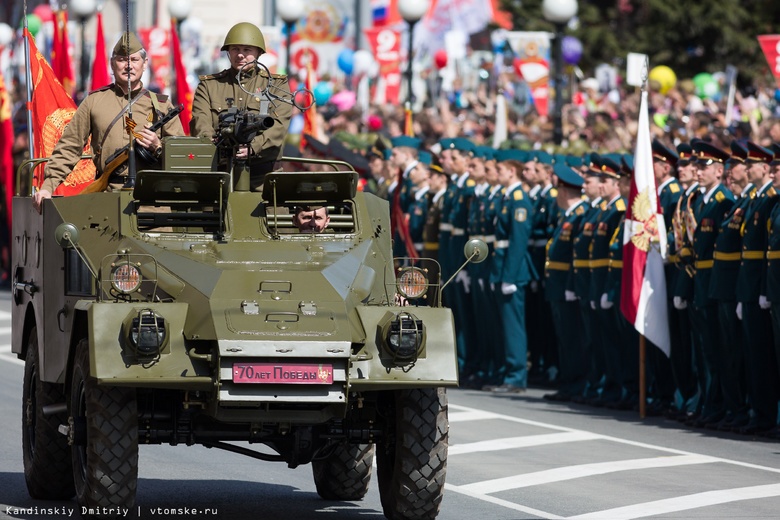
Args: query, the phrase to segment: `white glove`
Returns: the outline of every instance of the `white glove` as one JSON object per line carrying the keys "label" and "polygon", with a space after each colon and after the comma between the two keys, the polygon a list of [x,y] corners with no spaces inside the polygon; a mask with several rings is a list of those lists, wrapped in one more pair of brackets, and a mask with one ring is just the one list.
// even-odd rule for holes
{"label": "white glove", "polygon": [[759,298],[759,304],[761,309],[763,310],[767,310],[771,308],[771,302],[769,301],[768,300],[766,296],[761,295]]}
{"label": "white glove", "polygon": [[592,310],[596,310],[597,308],[597,303],[594,301],[590,301],[590,306]]}
{"label": "white glove", "polygon": [[532,293],[537,293],[539,289],[539,282],[535,280],[534,280],[530,282],[529,286]]}
{"label": "white glove", "polygon": [[470,293],[470,289],[471,279],[466,270],[462,270],[456,275],[455,282],[463,283],[464,291],[468,294]]}
{"label": "white glove", "polygon": [[565,301],[569,302],[578,300],[577,299],[577,297],[574,291],[566,290],[565,291]]}
{"label": "white glove", "polygon": [[503,295],[510,295],[516,292],[518,290],[517,285],[504,282],[502,282],[501,287],[501,291]]}
{"label": "white glove", "polygon": [[490,288],[492,292],[495,292],[495,284],[494,282],[490,282]]}
{"label": "white glove", "polygon": [[608,296],[605,292],[601,297],[600,304],[601,309],[607,310],[613,307],[614,303],[614,302],[609,301]]}
{"label": "white glove", "polygon": [[484,281],[483,279],[479,279],[477,280],[481,291],[484,291],[485,287],[484,286]]}
{"label": "white glove", "polygon": [[684,300],[679,296],[674,296],[673,299],[673,305],[675,309],[679,310],[683,310],[687,308],[687,302]]}
{"label": "white glove", "polygon": [[741,320],[743,319],[742,312],[742,303],[740,302],[738,302],[736,308],[736,313],[739,320]]}

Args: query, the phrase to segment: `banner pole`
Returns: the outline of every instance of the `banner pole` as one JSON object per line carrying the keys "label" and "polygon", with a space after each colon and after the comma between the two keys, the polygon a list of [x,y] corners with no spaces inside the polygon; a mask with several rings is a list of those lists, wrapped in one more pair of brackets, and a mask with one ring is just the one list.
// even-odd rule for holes
{"label": "banner pole", "polygon": [[[27,100],[27,125],[29,158],[35,159],[35,153],[33,125],[32,102],[32,96],[33,92],[32,85],[31,59],[30,52],[30,47],[28,38],[29,32],[26,5],[25,1],[24,14],[24,29],[23,33],[24,39],[26,88]],[[35,187],[35,183],[32,183],[31,190],[32,194],[36,191]]]}
{"label": "banner pole", "polygon": [[646,342],[644,334],[640,334],[639,337],[639,410],[640,418],[644,419],[646,416]]}

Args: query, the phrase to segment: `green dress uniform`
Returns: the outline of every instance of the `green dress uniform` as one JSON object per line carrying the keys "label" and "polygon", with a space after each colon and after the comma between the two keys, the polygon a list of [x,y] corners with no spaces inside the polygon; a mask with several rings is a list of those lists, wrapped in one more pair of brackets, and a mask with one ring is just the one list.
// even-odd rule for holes
{"label": "green dress uniform", "polygon": [[[572,262],[574,285],[574,291],[577,298],[580,311],[582,327],[582,335],[581,340],[583,351],[588,361],[588,385],[580,399],[594,399],[598,397],[598,387],[604,371],[604,360],[595,350],[594,343],[601,334],[601,328],[596,322],[595,310],[591,308],[589,297],[590,275],[590,264],[589,255],[597,221],[605,204],[601,197],[590,202],[582,222],[581,230],[574,240]],[[580,397],[576,397],[572,400],[579,401]]]}
{"label": "green dress uniform", "polygon": [[421,256],[424,248],[423,235],[426,217],[428,210],[428,199],[427,195],[430,187],[426,186],[415,192],[409,207],[408,215],[409,219],[409,233],[416,251]]}
{"label": "green dress uniform", "polygon": [[752,416],[750,422],[739,431],[748,434],[769,430],[777,424],[778,383],[777,365],[773,348],[768,348],[773,342],[773,338],[769,311],[760,307],[760,296],[766,296],[766,259],[768,232],[768,221],[772,210],[779,198],[770,181],[758,190],[755,197],[749,203],[742,226],[742,246],[740,267],[737,279],[736,298],[742,309],[742,325],[747,355],[748,387],[749,400],[752,407]]}
{"label": "green dress uniform", "polygon": [[487,314],[487,328],[489,332],[488,338],[482,342],[482,348],[488,361],[488,368],[484,376],[487,385],[498,385],[503,381],[504,373],[505,342],[503,326],[500,311],[501,290],[491,280],[491,275],[495,258],[496,226],[497,219],[503,205],[505,190],[502,186],[498,185],[488,189],[483,226],[484,240],[488,247],[488,259],[484,261],[485,267],[484,271]]}
{"label": "green dress uniform", "polygon": [[547,249],[544,274],[545,280],[544,297],[550,305],[559,354],[558,359],[558,390],[553,400],[567,400],[576,395],[582,395],[587,383],[588,360],[582,342],[582,318],[578,302],[571,297],[574,293],[573,256],[574,240],[580,232],[589,205],[584,201],[579,201],[576,205],[565,211],[561,216],[561,221],[554,231]]}
{"label": "green dress uniform", "polygon": [[[45,177],[41,189],[53,192],[64,180],[81,158],[86,141],[91,137],[91,144],[95,153],[93,159],[99,176],[104,171],[106,161],[113,153],[129,144],[129,136],[125,127],[124,116],[120,118],[112,125],[117,115],[126,110],[128,103],[127,95],[114,83],[90,93],[80,104],[55,147],[45,169]],[[173,107],[167,96],[152,93],[145,89],[139,88],[131,93],[131,99],[135,99],[131,106],[132,118],[136,123],[137,128],[142,128],[157,121]],[[159,137],[185,135],[179,118],[175,117],[164,125],[158,132]],[[120,174],[113,172],[111,184],[123,183],[120,177],[126,176],[126,169]]]}
{"label": "green dress uniform", "polygon": [[231,68],[214,74],[201,76],[193,98],[190,132],[194,136],[205,136],[212,138],[217,135],[219,126],[219,115],[229,108],[228,99],[232,99],[233,106],[255,113],[266,113],[274,119],[274,126],[257,134],[250,144],[250,156],[248,160],[252,190],[260,189],[263,177],[266,173],[281,168],[277,163],[282,156],[285,137],[287,133],[292,112],[292,104],[280,102],[269,103],[263,93],[272,83],[269,93],[291,99],[291,94],[286,75],[273,74],[270,79],[264,71],[247,70],[242,75],[242,85],[238,84],[238,71]]}
{"label": "green dress uniform", "polygon": [[696,212],[697,224],[692,245],[695,261],[695,275],[693,279],[694,291],[692,302],[692,310],[699,329],[698,334],[701,339],[701,350],[703,360],[708,377],[702,392],[704,401],[701,414],[700,425],[713,426],[724,418],[727,410],[724,399],[724,380],[729,376],[724,370],[724,359],[726,351],[734,346],[725,344],[712,326],[718,319],[716,301],[709,296],[709,289],[714,262],[713,256],[717,234],[726,215],[734,204],[734,198],[730,191],[722,185],[718,185],[709,192],[698,197]]}
{"label": "green dress uniform", "polygon": [[423,266],[428,269],[429,281],[439,286],[428,290],[428,301],[431,306],[435,306],[439,305],[440,290],[439,288],[446,280],[441,280],[441,271],[439,261],[439,227],[441,215],[443,198],[446,188],[437,193],[428,192],[428,210],[425,216],[425,223],[423,227],[423,248],[422,257],[433,261],[425,261]]}
{"label": "green dress uniform", "polygon": [[594,336],[594,350],[604,361],[604,376],[600,397],[594,404],[605,405],[619,401],[623,397],[620,362],[620,349],[625,347],[616,343],[616,325],[612,309],[605,310],[600,307],[601,296],[605,291],[609,265],[609,245],[612,238],[626,209],[626,202],[622,197],[618,196],[608,202],[603,204],[603,208],[596,223],[595,231],[590,250],[590,281],[588,293],[588,299],[595,310],[596,321],[602,333]]}
{"label": "green dress uniform", "polygon": [[500,312],[503,324],[505,343],[505,375],[499,391],[521,391],[527,387],[527,339],[525,323],[525,287],[531,280],[530,265],[527,252],[531,231],[531,221],[532,205],[519,183],[507,187],[498,216],[496,224],[496,240],[495,261],[492,266],[491,279],[500,294]]}
{"label": "green dress uniform", "polygon": [[714,244],[713,261],[710,277],[709,296],[717,302],[718,310],[717,331],[727,349],[724,353],[723,364],[723,384],[724,400],[726,407],[731,413],[717,428],[726,431],[745,426],[749,419],[747,403],[747,381],[745,375],[745,366],[746,348],[743,343],[743,336],[741,323],[735,312],[736,304],[736,288],[741,259],[742,236],[741,232],[747,207],[758,191],[754,185],[748,184],[722,221]]}
{"label": "green dress uniform", "polygon": [[[491,333],[489,322],[490,310],[488,306],[489,294],[489,271],[485,272],[485,268],[489,268],[489,262],[471,263],[466,266],[471,282],[471,288],[468,294],[472,311],[473,335],[479,347],[469,349],[469,354],[473,356],[472,362],[467,364],[473,365],[475,369],[474,378],[468,383],[475,388],[481,388],[488,383],[492,360],[488,354],[488,344],[494,343]],[[486,213],[489,191],[489,185],[486,183],[476,186],[468,210],[468,217],[466,233],[470,239],[475,239],[485,240]]]}
{"label": "green dress uniform", "polygon": [[[453,175],[442,198],[441,205],[441,213],[439,227],[439,261],[441,268],[442,279],[446,282],[454,272],[457,267],[454,260],[450,254],[450,242],[452,234],[451,212],[454,201],[458,191],[457,184],[457,176]],[[452,283],[445,288],[443,295],[443,300],[446,305],[452,307],[454,298],[453,294],[454,288]]]}
{"label": "green dress uniform", "polygon": [[771,211],[768,223],[769,229],[767,255],[766,296],[771,303],[771,317],[774,340],[774,352],[775,358],[778,363],[778,373],[780,373],[780,204],[775,204]]}

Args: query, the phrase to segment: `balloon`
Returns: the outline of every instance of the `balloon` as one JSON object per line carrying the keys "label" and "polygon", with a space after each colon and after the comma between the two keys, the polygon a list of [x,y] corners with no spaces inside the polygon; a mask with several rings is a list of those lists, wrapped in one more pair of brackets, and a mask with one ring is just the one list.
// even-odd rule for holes
{"label": "balloon", "polygon": [[562,55],[563,59],[567,64],[576,65],[581,59],[583,52],[582,43],[576,37],[570,36],[565,36],[562,40]]}
{"label": "balloon", "polygon": [[713,98],[719,93],[719,85],[710,73],[700,73],[694,76],[693,80],[696,95],[703,99],[706,98]]}
{"label": "balloon", "polygon": [[46,4],[41,4],[33,9],[33,13],[39,17],[42,22],[49,22],[54,20],[54,15],[50,5]]}
{"label": "balloon", "polygon": [[446,67],[448,60],[448,56],[446,50],[440,49],[435,52],[434,57],[434,63],[437,69],[441,69]]}
{"label": "balloon", "polygon": [[5,46],[9,44],[13,41],[14,35],[14,31],[8,24],[4,23],[0,23],[0,46]]}
{"label": "balloon", "polygon": [[677,79],[676,75],[672,69],[664,65],[659,65],[650,70],[648,79],[657,83],[660,94],[665,94],[676,85]]}
{"label": "balloon", "polygon": [[26,16],[28,29],[31,35],[35,36],[40,30],[42,26],[42,22],[40,18],[35,14],[29,14]]}
{"label": "balloon", "polygon": [[374,60],[373,54],[366,50],[359,50],[354,52],[353,57],[353,73],[358,76],[368,74],[372,67]]}
{"label": "balloon", "polygon": [[354,65],[354,52],[350,49],[344,49],[338,54],[337,61],[338,66],[345,74],[350,75],[352,74]]}
{"label": "balloon", "polygon": [[774,97],[775,101],[780,102],[780,88],[776,88],[774,92]]}
{"label": "balloon", "polygon": [[330,99],[333,93],[333,88],[331,84],[325,81],[321,81],[315,85],[313,89],[314,99],[316,104],[322,106],[326,104]]}

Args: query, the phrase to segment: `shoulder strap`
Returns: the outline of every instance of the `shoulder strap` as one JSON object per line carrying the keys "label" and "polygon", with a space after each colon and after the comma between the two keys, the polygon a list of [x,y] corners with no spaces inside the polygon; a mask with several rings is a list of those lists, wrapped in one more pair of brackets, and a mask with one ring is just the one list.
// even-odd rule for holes
{"label": "shoulder strap", "polygon": [[129,107],[144,95],[147,91],[147,89],[142,89],[128,104],[123,107],[120,111],[109,124],[104,132],[103,137],[98,147],[95,152],[97,154],[101,154],[103,146],[111,129],[129,108]]}

